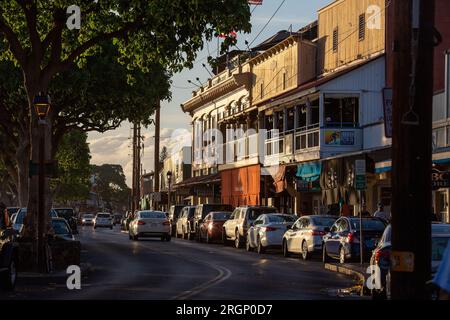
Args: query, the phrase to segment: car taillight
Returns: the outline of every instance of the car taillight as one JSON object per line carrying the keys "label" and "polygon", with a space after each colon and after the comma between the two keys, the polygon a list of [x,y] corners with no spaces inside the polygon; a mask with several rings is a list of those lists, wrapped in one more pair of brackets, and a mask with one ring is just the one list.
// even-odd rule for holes
{"label": "car taillight", "polygon": [[145,221],[139,220],[137,224],[140,225],[144,225],[147,223],[143,222]]}
{"label": "car taillight", "polygon": [[349,233],[347,237],[347,241],[350,243],[352,243],[355,239],[355,237],[353,233]]}
{"label": "car taillight", "polygon": [[379,250],[375,252],[375,256],[374,258],[376,263],[378,263],[379,262],[381,258],[387,258],[387,260],[390,256],[389,252],[387,251]]}
{"label": "car taillight", "polygon": [[170,225],[170,222],[169,221],[165,221],[161,224],[166,225]]}
{"label": "car taillight", "polygon": [[262,229],[261,227],[262,231],[267,232],[278,230],[276,228],[272,227],[262,227]]}

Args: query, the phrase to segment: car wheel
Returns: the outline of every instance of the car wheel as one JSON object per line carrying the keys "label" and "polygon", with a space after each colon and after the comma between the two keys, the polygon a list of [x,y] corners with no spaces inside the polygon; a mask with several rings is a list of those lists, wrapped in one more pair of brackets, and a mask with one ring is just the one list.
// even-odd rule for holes
{"label": "car wheel", "polygon": [[228,242],[226,234],[225,229],[223,229],[222,234],[222,244],[225,246],[229,245],[228,244]]}
{"label": "car wheel", "polygon": [[111,225],[110,230],[113,230],[113,226],[112,227]]}
{"label": "car wheel", "polygon": [[325,244],[322,244],[323,249],[322,251],[323,255],[322,253],[322,259],[323,263],[326,263],[330,261],[330,259],[327,253]]}
{"label": "car wheel", "polygon": [[[211,243],[211,240],[207,231],[206,236],[206,243],[209,244]],[[201,236],[200,239],[202,239]]]}
{"label": "car wheel", "polygon": [[94,226],[94,230],[98,227]]}
{"label": "car wheel", "polygon": [[188,234],[187,234],[185,229],[183,229],[182,232],[183,237],[181,238],[185,239],[189,239],[187,238]]}
{"label": "car wheel", "polygon": [[132,240],[132,236],[130,232],[129,235],[129,240]]}
{"label": "car wheel", "polygon": [[167,239],[165,238],[167,237],[163,236],[159,239],[163,242]]}
{"label": "car wheel", "polygon": [[308,249],[307,243],[308,242],[304,241],[302,243],[302,251],[301,256],[303,260],[308,260],[310,256]]}
{"label": "car wheel", "polygon": [[387,300],[391,300],[391,277],[390,270],[389,270],[386,276],[386,282],[385,291],[385,295]]}
{"label": "car wheel", "polygon": [[5,290],[12,291],[14,288],[16,283],[17,275],[17,271],[16,264],[14,259],[12,259],[6,271],[0,274],[1,275],[0,280],[0,287],[4,289]]}
{"label": "car wheel", "polygon": [[192,232],[191,234],[190,229],[187,233],[187,240],[192,240]]}
{"label": "car wheel", "polygon": [[257,244],[257,252],[258,254],[262,254],[265,253],[265,248],[262,244],[260,240],[261,239],[258,239]]}
{"label": "car wheel", "polygon": [[288,248],[287,241],[285,240],[283,240],[283,256],[285,257],[289,257],[290,255]]}
{"label": "car wheel", "polygon": [[251,252],[253,248],[251,247],[250,243],[249,236],[247,236],[246,245],[246,250],[247,252]]}
{"label": "car wheel", "polygon": [[236,230],[235,235],[235,246],[238,250],[241,246],[241,238],[238,230]]}
{"label": "car wheel", "polygon": [[172,235],[167,235],[165,239],[167,242],[170,242],[172,237],[170,236]]}
{"label": "car wheel", "polygon": [[197,227],[195,239],[197,242],[202,242],[202,238],[198,228]]}
{"label": "car wheel", "polygon": [[341,246],[339,252],[339,260],[340,264],[344,264],[346,261],[345,250],[343,246]]}

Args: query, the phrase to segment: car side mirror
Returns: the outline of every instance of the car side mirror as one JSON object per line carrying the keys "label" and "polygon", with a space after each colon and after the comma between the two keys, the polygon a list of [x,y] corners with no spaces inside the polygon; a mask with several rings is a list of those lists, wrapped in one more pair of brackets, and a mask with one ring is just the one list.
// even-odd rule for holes
{"label": "car side mirror", "polygon": [[330,232],[330,228],[329,227],[325,227],[324,230],[325,233],[329,233]]}

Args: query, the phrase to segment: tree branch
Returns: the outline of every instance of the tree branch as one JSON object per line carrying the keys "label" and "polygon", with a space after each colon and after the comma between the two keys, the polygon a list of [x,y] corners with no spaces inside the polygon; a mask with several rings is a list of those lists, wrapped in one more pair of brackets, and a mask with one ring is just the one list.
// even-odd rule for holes
{"label": "tree branch", "polygon": [[7,23],[4,18],[3,15],[0,15],[0,33],[2,33],[6,38],[9,44],[10,48],[11,51],[21,66],[25,66],[26,59],[26,55],[24,50],[17,36],[11,28]]}
{"label": "tree branch", "polygon": [[24,12],[27,24],[28,32],[29,32],[30,40],[32,47],[32,51],[38,56],[40,61],[42,54],[42,46],[39,35],[37,29],[37,6],[35,1],[25,0],[16,0],[16,1]]}

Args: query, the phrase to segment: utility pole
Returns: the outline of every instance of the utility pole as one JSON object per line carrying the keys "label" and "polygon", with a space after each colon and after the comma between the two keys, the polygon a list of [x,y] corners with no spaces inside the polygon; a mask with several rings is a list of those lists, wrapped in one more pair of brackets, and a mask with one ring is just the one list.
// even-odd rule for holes
{"label": "utility pole", "polygon": [[[159,99],[156,106],[155,115],[155,137],[154,158],[154,194],[159,193],[159,159],[160,136],[160,103]],[[158,205],[157,201],[153,201],[155,210],[158,210]]]}
{"label": "utility pole", "polygon": [[133,123],[133,128],[132,149],[132,155],[133,159],[132,170],[132,186],[131,207],[131,211],[133,214],[136,209],[135,203],[136,193],[136,153],[137,133],[137,128],[136,123]]}
{"label": "utility pole", "polygon": [[393,127],[392,156],[392,242],[391,269],[391,293],[393,299],[427,299],[426,283],[431,277],[431,209],[432,123],[433,70],[433,46],[434,0],[393,0],[394,31],[393,54]]}
{"label": "utility pole", "polygon": [[141,125],[142,124],[138,123],[137,128],[137,134],[136,155],[136,168],[135,166],[136,174],[136,179],[135,184],[136,182],[135,189],[135,207],[138,211],[140,208],[139,204],[140,200],[140,185],[141,173],[140,175],[141,169]]}

